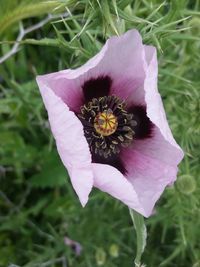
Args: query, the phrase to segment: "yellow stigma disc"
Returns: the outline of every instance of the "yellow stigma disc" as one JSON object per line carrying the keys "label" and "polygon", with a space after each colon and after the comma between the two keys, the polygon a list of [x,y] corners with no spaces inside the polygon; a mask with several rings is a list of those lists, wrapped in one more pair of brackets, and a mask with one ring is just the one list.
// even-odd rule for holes
{"label": "yellow stigma disc", "polygon": [[116,117],[113,113],[112,110],[109,109],[102,112],[98,113],[94,120],[94,127],[97,133],[98,133],[104,136],[108,136],[112,134],[116,131],[118,124],[117,118]]}

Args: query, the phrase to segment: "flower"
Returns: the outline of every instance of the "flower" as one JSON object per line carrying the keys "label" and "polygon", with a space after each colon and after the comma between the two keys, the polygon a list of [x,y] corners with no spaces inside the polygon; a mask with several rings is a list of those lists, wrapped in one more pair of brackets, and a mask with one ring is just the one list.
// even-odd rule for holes
{"label": "flower", "polygon": [[64,240],[65,245],[66,245],[72,248],[72,249],[75,253],[76,256],[80,256],[82,251],[82,246],[80,245],[81,244],[73,240],[66,236],[65,235]]}
{"label": "flower", "polygon": [[151,46],[143,45],[141,37],[137,30],[131,30],[118,37],[114,36],[109,39],[99,53],[82,66],[74,70],[70,69],[36,77],[49,118],[51,128],[56,141],[58,153],[69,173],[72,184],[83,206],[87,203],[89,194],[93,186],[120,200],[131,208],[147,217],[151,214],[153,208],[166,186],[174,182],[177,174],[177,166],[183,157],[183,152],[174,139],[168,125],[161,98],[157,89],[157,62],[156,49]]}

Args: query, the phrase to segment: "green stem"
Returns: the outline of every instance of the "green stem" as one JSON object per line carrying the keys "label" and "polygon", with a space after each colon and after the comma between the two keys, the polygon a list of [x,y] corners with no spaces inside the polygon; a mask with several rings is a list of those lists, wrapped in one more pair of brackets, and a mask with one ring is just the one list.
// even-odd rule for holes
{"label": "green stem", "polygon": [[137,244],[137,250],[135,259],[134,264],[135,262],[135,267],[141,267],[141,258],[144,251],[144,249],[146,245],[146,240],[147,234],[146,227],[145,225],[143,216],[136,212],[136,211],[129,209],[131,218],[133,222],[134,227],[136,232]]}

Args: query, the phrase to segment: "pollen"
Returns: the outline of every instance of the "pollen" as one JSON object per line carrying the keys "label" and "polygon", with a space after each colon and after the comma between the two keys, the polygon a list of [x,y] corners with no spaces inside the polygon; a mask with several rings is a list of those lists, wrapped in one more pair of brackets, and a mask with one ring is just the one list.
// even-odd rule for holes
{"label": "pollen", "polygon": [[118,123],[117,118],[113,113],[111,109],[108,109],[98,113],[94,120],[94,127],[97,133],[98,133],[103,136],[109,136],[113,134],[117,129]]}

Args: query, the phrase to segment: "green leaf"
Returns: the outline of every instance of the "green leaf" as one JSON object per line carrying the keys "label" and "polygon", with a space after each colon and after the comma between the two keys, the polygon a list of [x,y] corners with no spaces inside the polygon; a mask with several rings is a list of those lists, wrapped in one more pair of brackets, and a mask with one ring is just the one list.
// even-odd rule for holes
{"label": "green leaf", "polygon": [[132,221],[136,232],[137,240],[137,250],[135,260],[135,267],[142,267],[141,262],[141,258],[145,248],[146,244],[147,232],[146,227],[145,225],[143,216],[136,212],[136,211],[129,209]]}
{"label": "green leaf", "polygon": [[[48,12],[52,12],[56,10],[64,9],[63,4],[62,2],[58,0],[44,1],[30,1],[32,0],[25,1],[23,0],[19,1],[7,0],[9,1],[0,0],[0,4],[1,8],[0,13],[0,34],[4,33],[11,25],[15,24],[21,20],[27,18],[36,16],[48,13]],[[69,1],[67,2],[71,2],[73,1]]]}
{"label": "green leaf", "polygon": [[43,188],[60,186],[65,184],[68,177],[67,171],[66,170],[62,164],[56,152],[51,152],[47,154],[46,153],[45,158],[40,173],[33,175],[30,180],[31,184],[35,187],[39,187]]}

